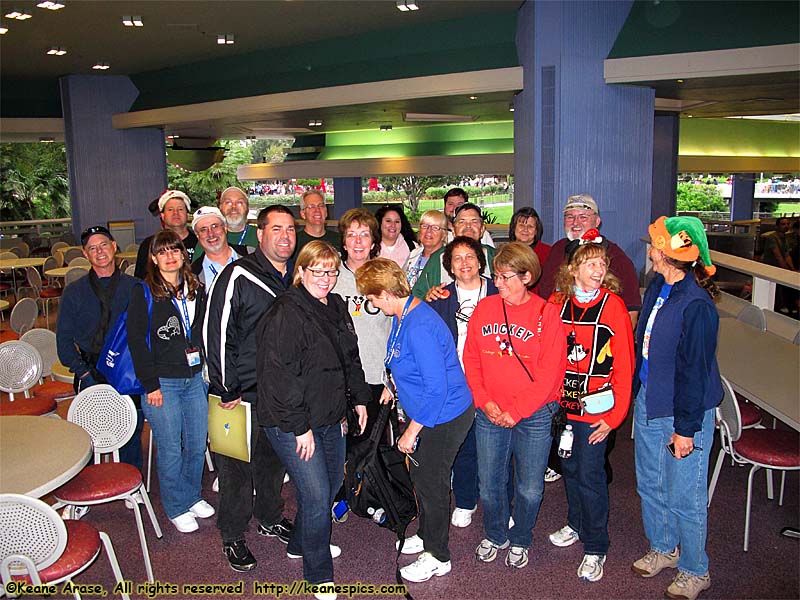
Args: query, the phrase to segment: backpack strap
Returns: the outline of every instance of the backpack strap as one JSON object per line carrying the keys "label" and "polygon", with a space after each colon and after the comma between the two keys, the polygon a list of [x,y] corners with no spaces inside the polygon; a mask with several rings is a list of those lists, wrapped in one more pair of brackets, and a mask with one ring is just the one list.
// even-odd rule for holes
{"label": "backpack strap", "polygon": [[152,319],[153,303],[152,294],[150,290],[148,285],[142,280],[141,285],[143,289],[143,293],[147,304],[148,314],[148,323],[146,339],[147,346],[150,351],[151,349],[150,331],[152,324]]}

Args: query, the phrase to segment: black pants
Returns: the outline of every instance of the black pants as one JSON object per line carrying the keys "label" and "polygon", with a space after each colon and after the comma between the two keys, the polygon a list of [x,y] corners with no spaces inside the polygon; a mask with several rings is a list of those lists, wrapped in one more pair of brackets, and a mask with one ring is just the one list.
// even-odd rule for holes
{"label": "black pants", "polygon": [[279,522],[283,515],[284,503],[281,492],[285,472],[285,468],[267,439],[261,427],[254,423],[251,438],[251,462],[249,463],[218,454],[215,461],[219,471],[219,506],[217,512],[217,525],[220,530],[223,542],[232,542],[243,539],[252,516],[266,526]]}
{"label": "black pants", "polygon": [[455,458],[474,420],[474,409],[471,405],[464,413],[448,423],[440,424],[433,428],[423,428],[419,436],[418,448],[411,456],[417,464],[411,462],[410,474],[415,490],[419,507],[419,528],[417,533],[424,543],[424,549],[440,561],[445,562],[450,560],[449,544],[450,508],[450,477]]}

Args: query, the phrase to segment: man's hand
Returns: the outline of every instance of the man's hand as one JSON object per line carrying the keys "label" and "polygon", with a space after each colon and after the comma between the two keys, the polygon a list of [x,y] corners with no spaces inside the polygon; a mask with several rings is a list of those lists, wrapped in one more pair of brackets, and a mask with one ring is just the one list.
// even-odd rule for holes
{"label": "man's hand", "polygon": [[368,417],[367,410],[366,406],[362,405],[356,405],[355,410],[358,415],[359,429],[359,435],[363,435],[366,428]]}
{"label": "man's hand", "polygon": [[671,437],[671,441],[674,446],[675,451],[674,454],[676,459],[680,459],[688,456],[694,451],[693,438],[691,437],[685,437],[673,432]]}
{"label": "man's hand", "polygon": [[425,297],[425,301],[429,303],[436,300],[449,297],[449,292],[445,290],[446,284],[442,284],[431,287],[427,292]]}
{"label": "man's hand", "polygon": [[231,410],[241,403],[241,396],[233,401],[228,402],[224,402],[220,401],[218,404],[219,407],[225,410]]}

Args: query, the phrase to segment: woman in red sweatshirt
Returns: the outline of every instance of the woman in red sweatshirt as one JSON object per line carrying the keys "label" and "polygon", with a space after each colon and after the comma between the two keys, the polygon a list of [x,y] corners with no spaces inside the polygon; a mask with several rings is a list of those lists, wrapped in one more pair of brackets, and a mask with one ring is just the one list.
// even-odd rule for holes
{"label": "woman in red sweatshirt", "polygon": [[631,322],[624,302],[618,295],[620,284],[616,277],[608,271],[609,258],[606,252],[607,242],[595,228],[567,245],[567,259],[560,269],[556,279],[557,290],[549,300],[561,306],[561,316],[567,341],[567,364],[561,402],[574,435],[571,456],[561,460],[568,502],[568,524],[548,537],[555,546],[566,547],[580,540],[584,547],[584,556],[577,570],[578,577],[588,581],[598,581],[603,575],[603,568],[609,544],[607,527],[609,507],[606,473],[604,467],[607,435],[614,429],[620,426],[626,416],[630,403],[634,354]]}

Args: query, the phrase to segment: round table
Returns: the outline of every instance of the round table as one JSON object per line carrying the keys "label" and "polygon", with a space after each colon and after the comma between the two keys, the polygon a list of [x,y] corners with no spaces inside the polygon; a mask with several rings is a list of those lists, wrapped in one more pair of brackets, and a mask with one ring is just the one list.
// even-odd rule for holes
{"label": "round table", "polygon": [[0,299],[0,311],[5,310],[8,308],[9,308],[10,304],[8,301]]}
{"label": "round table", "polygon": [[58,488],[80,472],[92,456],[92,447],[90,435],[79,426],[64,420],[40,416],[2,416],[0,422],[0,493],[17,493],[39,498]]}
{"label": "round table", "polygon": [[51,269],[44,272],[45,276],[50,277],[66,277],[67,272],[72,269],[78,268],[83,269],[87,271],[90,269],[90,266],[84,265],[75,265],[73,266],[68,266]]}
{"label": "round table", "polygon": [[56,362],[51,369],[51,374],[53,378],[57,381],[67,383],[73,383],[74,375],[66,366],[59,362]]}
{"label": "round table", "polygon": [[138,251],[132,251],[130,252],[118,252],[115,256],[115,260],[120,261],[126,259],[130,261],[132,260],[136,260],[138,255]]}

